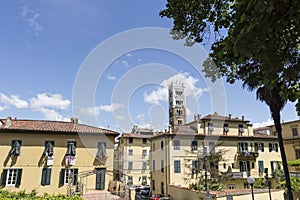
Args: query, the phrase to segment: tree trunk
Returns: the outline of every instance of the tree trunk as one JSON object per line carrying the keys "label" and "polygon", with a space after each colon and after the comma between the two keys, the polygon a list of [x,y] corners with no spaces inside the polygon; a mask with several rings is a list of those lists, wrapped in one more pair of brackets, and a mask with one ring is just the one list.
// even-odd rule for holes
{"label": "tree trunk", "polygon": [[287,162],[284,146],[282,135],[282,131],[280,114],[280,109],[279,109],[275,106],[272,108],[270,105],[271,114],[272,112],[272,117],[274,121],[275,127],[278,135],[278,139],[281,155],[284,172],[286,183],[287,190],[288,196],[288,200],[293,200],[293,196],[291,186],[290,177]]}

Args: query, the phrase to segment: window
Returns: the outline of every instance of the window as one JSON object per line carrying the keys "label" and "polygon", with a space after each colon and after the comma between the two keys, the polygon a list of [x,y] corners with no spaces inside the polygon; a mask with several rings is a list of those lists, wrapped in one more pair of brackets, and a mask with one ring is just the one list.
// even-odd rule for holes
{"label": "window", "polygon": [[54,141],[45,141],[44,155],[49,156],[53,156],[54,152]]}
{"label": "window", "polygon": [[178,120],[178,125],[181,125],[179,126],[183,125],[183,124],[182,120]]}
{"label": "window", "polygon": [[276,143],[269,143],[269,152],[278,152],[278,144]]}
{"label": "window", "polygon": [[243,124],[239,124],[238,127],[238,131],[239,135],[242,135],[244,132]]}
{"label": "window", "polygon": [[152,190],[155,191],[155,180],[152,180]]}
{"label": "window", "polygon": [[147,184],[147,176],[142,176],[142,184]]}
{"label": "window", "polygon": [[300,149],[295,149],[296,159],[300,159]]}
{"label": "window", "polygon": [[254,148],[255,152],[259,151],[264,152],[264,143],[254,143]]}
{"label": "window", "polygon": [[175,160],[174,163],[174,173],[181,173],[181,169],[180,160]]}
{"label": "window", "polygon": [[147,155],[147,150],[142,150],[142,158],[145,158]]}
{"label": "window", "polygon": [[214,154],[215,152],[215,143],[213,142],[209,142],[209,152],[210,154]]}
{"label": "window", "polygon": [[292,133],[293,137],[297,137],[298,136],[298,132],[296,127],[292,128]]}
{"label": "window", "polygon": [[22,142],[21,140],[13,140],[11,144],[11,149],[9,153],[11,155],[15,156],[19,156],[20,154]]}
{"label": "window", "polygon": [[161,193],[164,197],[164,182],[161,182]]}
{"label": "window", "polygon": [[272,161],[270,162],[271,166],[271,170],[272,176],[274,174],[275,170],[279,169],[280,171],[280,166],[278,161]]}
{"label": "window", "polygon": [[128,162],[128,170],[132,170],[133,168],[133,163],[132,162]]}
{"label": "window", "polygon": [[183,101],[181,100],[176,100],[175,103],[176,101],[176,105],[183,105]]}
{"label": "window", "polygon": [[180,140],[174,140],[173,142],[174,150],[180,150]]}
{"label": "window", "polygon": [[183,111],[181,109],[177,109],[176,111],[178,116],[182,116],[183,115]]}
{"label": "window", "polygon": [[208,133],[211,134],[213,132],[214,128],[213,127],[213,123],[208,123]]}
{"label": "window", "polygon": [[10,186],[19,187],[21,182],[22,173],[22,169],[4,169],[2,173],[2,177],[1,184],[3,186]]}
{"label": "window", "polygon": [[248,150],[248,143],[244,142],[240,142],[239,144],[238,142],[238,152],[247,152]]}
{"label": "window", "polygon": [[133,149],[129,149],[128,154],[128,155],[132,156],[133,154]]}
{"label": "window", "polygon": [[106,151],[106,142],[98,142],[97,149],[97,156],[96,154],[97,159],[99,159],[102,160],[100,159],[106,160],[107,156]]}
{"label": "window", "polygon": [[66,155],[71,156],[75,156],[76,154],[76,142],[74,141],[68,141],[67,144],[67,150]]}
{"label": "window", "polygon": [[165,142],[161,141],[161,150],[164,150],[164,143]]}
{"label": "window", "polygon": [[235,167],[234,163],[232,163],[231,166],[233,169]]}
{"label": "window", "polygon": [[60,173],[60,185],[70,185],[68,184],[76,185],[77,183],[78,173],[78,169],[76,168],[64,168],[66,169],[62,169]]}
{"label": "window", "polygon": [[155,143],[153,141],[152,150],[153,151],[155,151]]}
{"label": "window", "polygon": [[143,138],[142,141],[143,144],[147,144],[147,138]]}
{"label": "window", "polygon": [[161,160],[161,173],[164,173],[164,160]]}
{"label": "window", "polygon": [[252,162],[252,168],[255,168],[255,164],[256,163]]}
{"label": "window", "polygon": [[132,176],[128,176],[128,183],[126,183],[130,185],[133,184],[133,177]]}
{"label": "window", "polygon": [[49,185],[50,185],[51,181],[51,173],[52,169],[50,168],[43,168],[42,171],[41,184],[42,186]]}
{"label": "window", "polygon": [[239,162],[240,166],[240,172],[247,172],[247,176],[251,175],[250,174],[250,162],[248,161],[241,161]]}
{"label": "window", "polygon": [[233,184],[228,184],[228,189],[231,190],[236,189],[236,186]]}
{"label": "window", "polygon": [[147,162],[144,161],[142,164],[142,170],[146,170],[147,168]]}
{"label": "window", "polygon": [[193,150],[197,150],[198,148],[198,141],[195,140],[191,142],[191,149]]}
{"label": "window", "polygon": [[261,176],[264,172],[264,161],[260,161],[262,160],[258,161],[258,171]]}
{"label": "window", "polygon": [[152,165],[153,163],[152,168],[152,169],[154,172],[156,168],[155,167],[155,160],[153,160]]}
{"label": "window", "polygon": [[129,143],[133,143],[133,138],[131,137],[129,137]]}
{"label": "window", "polygon": [[226,169],[226,163],[223,163],[223,169]]}
{"label": "window", "polygon": [[224,132],[227,133],[229,132],[229,125],[228,124],[224,124],[223,129]]}
{"label": "window", "polygon": [[179,96],[182,96],[183,94],[183,92],[181,91],[176,91],[175,94]]}

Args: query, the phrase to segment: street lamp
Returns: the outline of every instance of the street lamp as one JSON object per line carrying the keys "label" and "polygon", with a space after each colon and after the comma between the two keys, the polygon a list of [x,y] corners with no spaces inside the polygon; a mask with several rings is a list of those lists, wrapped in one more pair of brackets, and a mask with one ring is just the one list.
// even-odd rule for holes
{"label": "street lamp", "polygon": [[252,200],[254,200],[254,196],[253,187],[255,180],[255,178],[251,176],[250,175],[247,179],[247,182],[250,184],[251,188],[252,196]]}

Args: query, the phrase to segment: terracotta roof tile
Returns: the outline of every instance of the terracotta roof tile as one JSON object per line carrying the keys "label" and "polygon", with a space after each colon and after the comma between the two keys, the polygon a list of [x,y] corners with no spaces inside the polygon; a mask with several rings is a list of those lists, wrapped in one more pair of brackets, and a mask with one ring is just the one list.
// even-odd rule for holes
{"label": "terracotta roof tile", "polygon": [[91,126],[72,122],[55,121],[41,120],[27,120],[13,119],[9,120],[5,119],[0,119],[0,132],[9,131],[9,130],[14,131],[40,131],[44,132],[77,133],[84,133],[101,134],[105,134],[120,135],[117,132],[110,130]]}

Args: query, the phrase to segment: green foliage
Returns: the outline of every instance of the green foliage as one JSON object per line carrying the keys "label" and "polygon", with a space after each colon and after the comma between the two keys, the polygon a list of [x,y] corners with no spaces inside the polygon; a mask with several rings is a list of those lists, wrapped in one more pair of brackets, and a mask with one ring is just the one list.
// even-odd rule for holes
{"label": "green foliage", "polygon": [[78,196],[69,197],[65,195],[60,194],[58,195],[50,195],[46,193],[44,195],[40,196],[39,197],[36,191],[37,190],[33,190],[29,193],[27,193],[23,190],[18,192],[12,192],[5,190],[0,190],[0,199],[3,200],[82,200],[82,198]]}
{"label": "green foliage", "polygon": [[[293,191],[297,191],[300,192],[300,178],[292,177],[291,178],[291,186]],[[286,181],[284,180],[280,182],[278,182],[277,187],[278,188],[282,189],[286,189]]]}
{"label": "green foliage", "polygon": [[268,188],[268,185],[265,178],[256,178],[254,184],[254,188],[265,189],[263,188]]}
{"label": "green foliage", "polygon": [[[219,191],[223,189],[224,189],[224,185],[219,181],[216,179],[212,179],[214,180],[208,180],[208,181],[207,185],[209,190],[214,191]],[[200,190],[204,191],[205,190],[205,186],[204,183],[198,184],[197,184],[191,183],[193,184],[189,184],[189,188],[192,189],[196,190]]]}
{"label": "green foliage", "polygon": [[298,160],[291,160],[287,162],[288,164],[288,166],[300,166],[300,159],[296,159]]}

